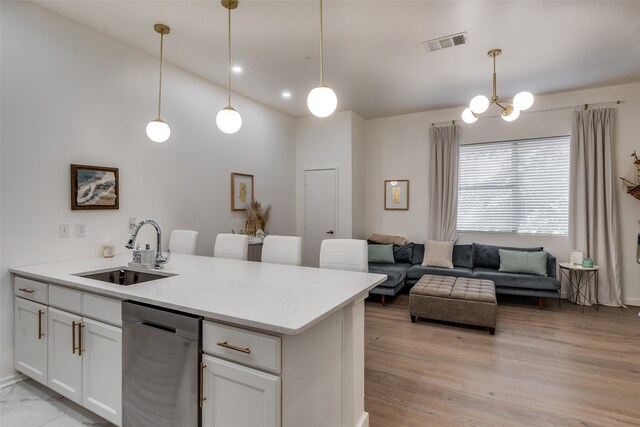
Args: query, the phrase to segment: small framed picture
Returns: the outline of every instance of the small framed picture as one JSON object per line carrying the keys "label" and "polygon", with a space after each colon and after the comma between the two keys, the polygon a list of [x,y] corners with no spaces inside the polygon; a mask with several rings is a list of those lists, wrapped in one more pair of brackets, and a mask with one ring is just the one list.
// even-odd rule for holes
{"label": "small framed picture", "polygon": [[385,180],[384,185],[384,206],[385,210],[409,210],[409,180]]}
{"label": "small framed picture", "polygon": [[71,186],[71,210],[90,210],[119,209],[119,189],[118,168],[70,164]]}
{"label": "small framed picture", "polygon": [[254,176],[252,175],[237,173],[231,173],[231,211],[242,211],[246,209],[249,203],[254,200],[254,188],[253,184],[254,180]]}

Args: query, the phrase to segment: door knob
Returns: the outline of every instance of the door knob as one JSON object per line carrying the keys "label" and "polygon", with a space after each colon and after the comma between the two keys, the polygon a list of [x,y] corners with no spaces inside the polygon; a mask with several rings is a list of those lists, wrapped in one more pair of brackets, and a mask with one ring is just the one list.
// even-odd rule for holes
{"label": "door knob", "polygon": [[334,231],[332,230],[330,230],[326,232],[326,234],[330,234],[333,235],[334,233]]}

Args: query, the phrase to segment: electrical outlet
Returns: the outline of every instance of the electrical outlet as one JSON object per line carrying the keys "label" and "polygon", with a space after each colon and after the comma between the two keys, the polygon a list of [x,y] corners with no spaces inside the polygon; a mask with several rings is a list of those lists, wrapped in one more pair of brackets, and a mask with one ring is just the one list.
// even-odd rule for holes
{"label": "electrical outlet", "polygon": [[68,224],[59,224],[59,237],[63,238],[64,237],[69,237],[69,231],[70,225]]}
{"label": "electrical outlet", "polygon": [[129,218],[129,223],[128,228],[129,226],[129,232],[133,232],[137,223],[135,218]]}
{"label": "electrical outlet", "polygon": [[76,224],[76,234],[75,232],[76,237],[86,237],[86,224]]}

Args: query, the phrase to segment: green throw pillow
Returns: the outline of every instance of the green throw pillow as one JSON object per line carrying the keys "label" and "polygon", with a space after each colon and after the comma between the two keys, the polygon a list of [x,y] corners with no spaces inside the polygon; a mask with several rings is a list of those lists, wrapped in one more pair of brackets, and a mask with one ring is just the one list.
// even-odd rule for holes
{"label": "green throw pillow", "polygon": [[547,276],[547,252],[543,251],[536,251],[532,252],[512,250],[499,249],[500,265],[499,271],[501,272],[530,274],[543,276]]}
{"label": "green throw pillow", "polygon": [[368,261],[378,263],[394,263],[393,245],[382,245],[368,244]]}

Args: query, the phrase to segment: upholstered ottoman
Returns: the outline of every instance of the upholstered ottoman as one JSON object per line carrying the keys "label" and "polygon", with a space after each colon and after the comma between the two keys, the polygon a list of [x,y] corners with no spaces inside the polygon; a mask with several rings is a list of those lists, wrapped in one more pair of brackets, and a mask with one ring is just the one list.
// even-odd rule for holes
{"label": "upholstered ottoman", "polygon": [[492,336],[495,332],[497,304],[494,283],[489,280],[485,280],[469,278],[431,275],[424,275],[410,291],[409,310],[412,322],[416,321],[418,317],[479,326],[488,327]]}

